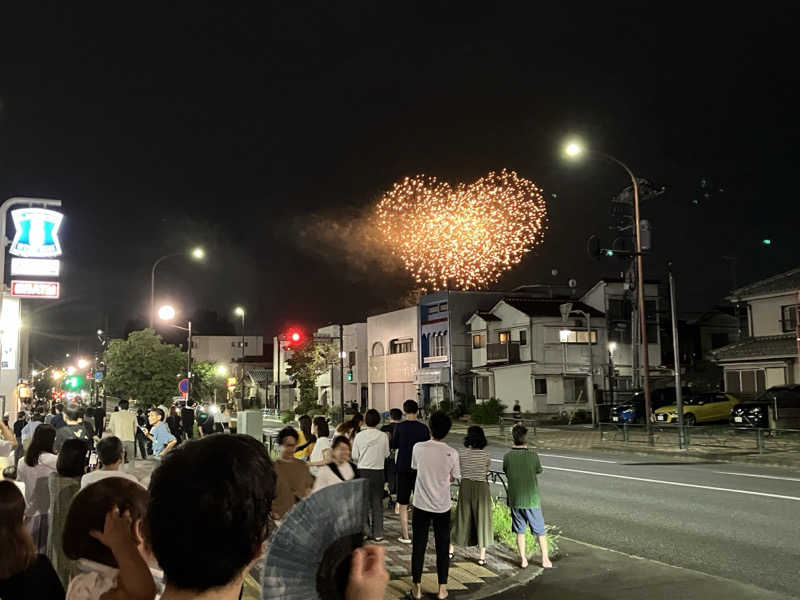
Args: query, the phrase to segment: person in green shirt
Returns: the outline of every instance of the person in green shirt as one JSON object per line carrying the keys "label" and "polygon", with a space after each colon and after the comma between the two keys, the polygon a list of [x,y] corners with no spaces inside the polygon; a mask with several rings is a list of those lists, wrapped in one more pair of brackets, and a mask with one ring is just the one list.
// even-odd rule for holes
{"label": "person in green shirt", "polygon": [[512,529],[517,537],[517,545],[520,556],[522,568],[526,568],[528,564],[526,549],[525,533],[529,526],[536,537],[541,550],[543,568],[553,568],[548,553],[545,527],[538,490],[537,475],[542,473],[542,467],[536,451],[527,447],[527,428],[519,423],[512,428],[513,447],[503,458],[503,467],[507,481],[507,501],[512,517]]}

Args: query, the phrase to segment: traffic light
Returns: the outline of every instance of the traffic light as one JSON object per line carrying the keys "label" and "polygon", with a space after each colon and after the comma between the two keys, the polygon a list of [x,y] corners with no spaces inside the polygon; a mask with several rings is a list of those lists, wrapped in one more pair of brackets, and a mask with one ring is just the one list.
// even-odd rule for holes
{"label": "traffic light", "polygon": [[348,382],[352,382],[353,380],[353,372],[351,368],[346,374],[346,379]]}
{"label": "traffic light", "polygon": [[303,334],[300,330],[296,329],[291,329],[285,334],[286,346],[287,348],[299,346],[303,342],[304,338]]}
{"label": "traffic light", "polygon": [[74,391],[79,389],[83,385],[84,381],[83,376],[79,375],[72,375],[65,378],[64,384],[68,389]]}

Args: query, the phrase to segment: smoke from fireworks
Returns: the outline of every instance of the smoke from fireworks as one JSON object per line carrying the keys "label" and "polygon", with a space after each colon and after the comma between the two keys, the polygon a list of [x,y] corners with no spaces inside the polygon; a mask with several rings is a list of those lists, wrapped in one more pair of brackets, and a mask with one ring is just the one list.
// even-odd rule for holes
{"label": "smoke from fireworks", "polygon": [[485,288],[497,281],[501,274],[520,262],[525,255],[541,241],[546,225],[546,205],[540,189],[530,181],[504,169],[498,173],[492,172],[469,185],[459,184],[454,188],[434,177],[419,175],[394,184],[393,188],[382,196],[376,209],[379,230],[420,286],[434,290],[443,288],[470,289]]}

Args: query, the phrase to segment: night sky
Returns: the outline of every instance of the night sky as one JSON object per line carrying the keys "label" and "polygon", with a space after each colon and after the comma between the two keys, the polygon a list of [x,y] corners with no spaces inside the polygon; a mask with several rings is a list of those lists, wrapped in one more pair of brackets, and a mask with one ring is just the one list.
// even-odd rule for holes
{"label": "night sky", "polygon": [[31,3],[4,4],[0,11],[0,196],[53,197],[64,201],[62,300],[26,302],[35,358],[47,363],[63,353],[91,347],[98,326],[118,336],[148,313],[150,265],[159,256],[201,243],[211,256],[203,266],[174,258],[160,266],[156,297],[173,302],[185,317],[203,309],[215,310],[236,324],[232,309],[238,303],[248,308],[247,332],[271,335],[289,323],[307,326],[358,320],[392,306],[413,284],[385,255],[371,255],[359,244],[363,214],[396,179],[422,172],[456,182],[473,180],[491,170],[512,168],[544,188],[551,225],[542,245],[496,285],[499,290],[527,283],[563,283],[574,277],[582,289],[625,268],[621,262],[591,262],[584,249],[588,234],[608,237],[610,198],[627,184],[623,170],[599,160],[567,166],[560,157],[559,144],[570,132],[628,163],[637,175],[669,190],[642,210],[654,227],[654,252],[646,261],[646,277],[662,278],[668,258],[675,263],[681,313],[701,311],[719,302],[731,287],[732,275],[723,256],[736,256],[739,284],[770,275],[800,264],[799,208],[794,177],[798,156],[797,15],[770,3],[744,10],[612,3],[555,7],[540,3],[467,3],[301,2],[254,3],[251,8],[193,3],[53,3],[46,9]]}

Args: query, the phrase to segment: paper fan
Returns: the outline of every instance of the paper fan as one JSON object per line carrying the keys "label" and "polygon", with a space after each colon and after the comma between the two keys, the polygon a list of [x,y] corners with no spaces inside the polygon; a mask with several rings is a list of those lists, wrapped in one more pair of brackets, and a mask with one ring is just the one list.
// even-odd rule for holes
{"label": "paper fan", "polygon": [[293,507],[270,539],[264,562],[262,584],[262,599],[267,600],[298,600],[343,598],[352,551],[363,544],[363,534],[368,502],[368,482],[362,478],[329,486],[313,494]]}

